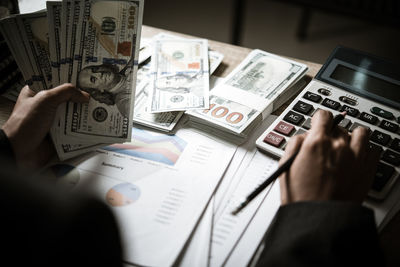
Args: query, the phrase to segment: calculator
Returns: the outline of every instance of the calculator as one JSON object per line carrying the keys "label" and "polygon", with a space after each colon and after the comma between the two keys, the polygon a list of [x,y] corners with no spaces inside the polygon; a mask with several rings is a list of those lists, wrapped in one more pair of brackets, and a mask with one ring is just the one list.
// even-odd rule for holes
{"label": "calculator", "polygon": [[360,51],[340,46],[335,49],[312,81],[305,87],[295,99],[264,133],[257,139],[256,144],[259,149],[280,158],[288,141],[292,136],[306,132],[311,128],[311,118],[318,109],[330,110],[334,115],[346,111],[347,115],[339,125],[351,132],[358,127],[364,127],[370,130],[370,145],[381,150],[381,157],[372,187],[368,195],[376,200],[383,200],[399,178],[400,164],[400,65]]}

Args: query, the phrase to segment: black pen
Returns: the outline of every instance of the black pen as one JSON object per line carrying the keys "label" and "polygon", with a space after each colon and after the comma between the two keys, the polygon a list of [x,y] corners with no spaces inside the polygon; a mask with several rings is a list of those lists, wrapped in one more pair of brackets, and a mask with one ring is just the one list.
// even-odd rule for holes
{"label": "black pen", "polygon": [[[299,153],[299,149],[275,171],[272,175],[261,184],[240,203],[232,213],[234,215],[238,214],[244,207],[260,193],[283,173],[289,170],[298,153]],[[334,117],[332,126],[332,130],[343,120],[346,114],[346,112],[342,112],[344,113],[339,114]]]}

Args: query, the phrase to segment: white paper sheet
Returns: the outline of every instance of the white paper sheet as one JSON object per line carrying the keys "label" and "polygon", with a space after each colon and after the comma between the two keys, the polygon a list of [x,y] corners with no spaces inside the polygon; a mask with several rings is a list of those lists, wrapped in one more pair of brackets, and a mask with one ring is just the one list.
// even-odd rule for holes
{"label": "white paper sheet", "polygon": [[276,213],[280,205],[280,194],[279,181],[277,180],[266,197],[264,199],[258,209],[255,215],[249,224],[239,240],[236,245],[231,252],[229,257],[226,261],[224,266],[248,266],[250,263],[257,249],[264,238],[264,236]]}
{"label": "white paper sheet", "polygon": [[214,198],[212,198],[195,231],[186,250],[184,251],[184,255],[181,262],[177,265],[181,267],[206,267],[208,266],[210,247],[212,228],[213,216],[214,202]]}
{"label": "white paper sheet", "polygon": [[[231,213],[241,201],[245,197],[255,189],[260,184],[279,166],[277,161],[263,154],[255,149],[253,153],[249,153],[245,156],[251,158],[245,172],[240,175],[240,181],[234,189],[226,195],[223,207],[214,217],[214,222],[211,249],[211,255],[210,266],[222,266],[228,258],[234,248],[240,240],[241,237],[256,213],[265,197],[271,189],[271,186],[268,187],[252,201],[238,215],[232,215]],[[281,202],[274,199],[272,208],[269,213],[271,221]],[[265,223],[268,225],[268,216]]]}
{"label": "white paper sheet", "polygon": [[236,150],[236,146],[220,142],[202,135],[190,129],[182,128],[174,135],[168,135],[142,130],[134,129],[132,137],[133,141],[128,144],[119,144],[70,161],[64,165],[76,166],[75,173],[80,178],[72,178],[75,182],[77,189],[88,189],[110,205],[120,225],[124,251],[124,259],[129,263],[148,266],[169,266],[173,264],[196,225],[233,155]]}
{"label": "white paper sheet", "polygon": [[[255,152],[255,141],[273,122],[278,117],[274,115],[270,115],[267,119],[263,121],[261,125],[249,136],[247,141],[238,147],[234,156],[227,170],[224,175],[220,185],[215,195],[214,213],[217,213],[223,203],[223,202],[229,188],[235,188],[238,182],[242,172],[245,171],[252,157],[252,156],[246,158],[246,154]],[[234,179],[236,176],[236,180]]]}

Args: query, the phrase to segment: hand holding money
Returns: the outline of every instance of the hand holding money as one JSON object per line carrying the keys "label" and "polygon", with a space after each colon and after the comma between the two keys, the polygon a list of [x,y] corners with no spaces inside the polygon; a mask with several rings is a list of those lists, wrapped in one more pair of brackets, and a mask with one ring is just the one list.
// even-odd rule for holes
{"label": "hand holding money", "polygon": [[18,164],[27,167],[39,167],[46,163],[50,157],[54,153],[54,149],[47,135],[54,119],[57,108],[60,104],[69,101],[84,103],[89,101],[89,95],[83,91],[79,90],[70,84],[64,84],[54,88],[36,93],[27,86],[22,89],[11,115],[3,127],[4,132],[8,137],[14,152],[15,158]]}
{"label": "hand holding money", "polygon": [[92,150],[107,143],[123,142],[129,139],[132,125],[132,115],[135,91],[135,74],[137,66],[143,8],[143,0],[128,0],[118,1],[96,0],[64,0],[60,1],[47,2],[47,10],[28,14],[15,15],[2,20],[0,24],[0,29],[20,69],[26,84],[36,92],[49,89],[62,83],[71,83],[91,95],[89,102],[84,104],[78,103],[66,102],[60,105],[57,110],[54,123],[51,128],[50,133],[58,155],[61,160],[67,159]]}

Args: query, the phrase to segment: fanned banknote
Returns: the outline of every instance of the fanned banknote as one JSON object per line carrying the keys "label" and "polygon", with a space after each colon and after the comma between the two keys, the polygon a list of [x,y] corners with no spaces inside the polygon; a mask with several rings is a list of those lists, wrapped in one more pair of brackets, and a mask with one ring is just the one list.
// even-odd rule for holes
{"label": "fanned banknote", "polygon": [[193,110],[185,112],[190,116],[191,121],[198,125],[211,125],[237,136],[246,137],[250,131],[272,112],[274,108],[274,102],[304,75],[307,69],[307,66],[298,62],[281,57],[259,50],[253,50],[239,66],[237,67],[215,88],[211,92],[210,108],[203,110]]}
{"label": "fanned banknote", "polygon": [[[98,0],[65,0],[61,2],[55,1],[47,3],[47,11],[12,16],[1,21],[0,27],[15,58],[23,76],[26,84],[36,91],[45,90],[63,83],[70,82],[91,94],[90,104],[83,105],[72,103],[68,103],[61,105],[58,111],[51,131],[51,135],[60,159],[66,159],[97,148],[108,143],[121,142],[129,139],[132,120],[133,103],[135,90],[135,72],[137,68],[138,52],[143,11],[143,0],[106,1]],[[98,84],[94,86],[88,86],[97,79]],[[15,95],[9,92],[6,94],[11,98]]]}
{"label": "fanned banknote", "polygon": [[201,39],[157,39],[153,41],[153,49],[150,88],[150,112],[155,113],[169,111],[177,111],[195,109],[203,109],[209,107],[209,75],[208,52],[208,44],[207,40]]}
{"label": "fanned banknote", "polygon": [[60,84],[60,62],[61,58],[60,51],[61,39],[60,33],[61,35],[61,10],[62,2],[51,1],[53,2],[47,1],[47,12],[49,31],[49,51],[51,63],[52,75],[53,84],[56,85]]}
{"label": "fanned banknote", "polygon": [[25,49],[33,71],[32,79],[33,83],[32,87],[37,91],[47,89],[52,87],[52,81],[51,68],[49,54],[47,19],[47,15],[46,12],[38,12],[30,14],[24,14],[16,16],[16,21],[19,34],[22,38]]}
{"label": "fanned banknote", "polygon": [[[213,74],[218,67],[222,62],[224,55],[216,51],[212,50],[209,49],[208,51],[209,71],[210,75]],[[161,32],[153,37],[153,40],[183,40],[188,39],[176,35],[163,32]]]}
{"label": "fanned banknote", "polygon": [[69,103],[67,109],[67,120],[65,124],[67,134],[89,140],[101,142],[121,142],[129,139],[132,126],[132,117],[135,88],[135,74],[137,70],[137,65],[142,17],[143,13],[143,1],[98,1],[92,0],[87,8],[88,15],[87,20],[84,19],[86,30],[85,38],[79,44],[83,52],[82,59],[78,64],[76,80],[71,82],[81,89],[89,93],[91,98],[88,104]]}
{"label": "fanned banknote", "polygon": [[13,56],[24,79],[24,83],[30,86],[34,91],[38,91],[41,89],[35,86],[34,86],[32,81],[33,73],[28,57],[27,52],[23,43],[22,37],[19,33],[19,31],[15,16],[11,16],[1,20],[0,27],[1,32],[3,37],[7,43],[8,46]]}

